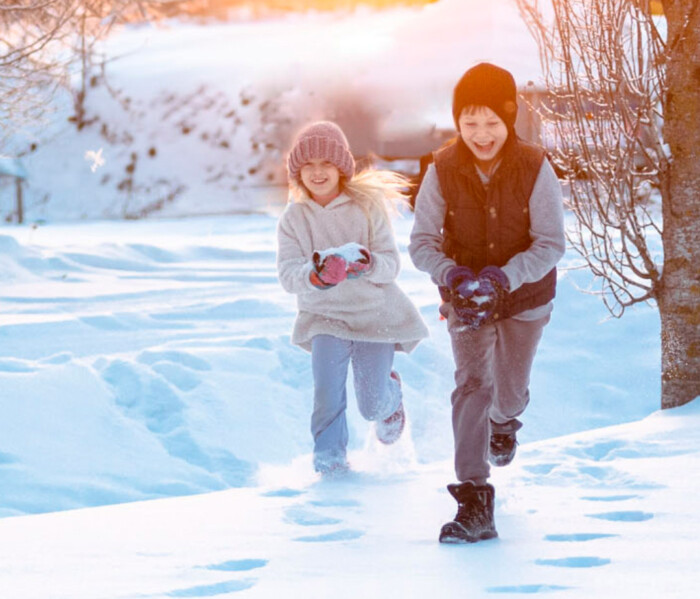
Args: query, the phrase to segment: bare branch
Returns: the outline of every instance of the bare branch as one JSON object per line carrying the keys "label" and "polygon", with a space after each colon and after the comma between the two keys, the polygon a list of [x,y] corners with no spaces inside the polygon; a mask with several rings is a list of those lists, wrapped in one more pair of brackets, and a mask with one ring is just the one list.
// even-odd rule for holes
{"label": "bare branch", "polygon": [[569,206],[577,218],[576,226],[568,233],[569,241],[601,283],[605,304],[613,315],[620,316],[627,306],[657,297],[660,283],[660,268],[655,262],[655,254],[649,246],[649,232],[660,233],[661,227],[648,208],[649,189],[660,186],[668,165],[663,146],[659,105],[665,85],[660,64],[664,59],[665,45],[644,3],[627,0],[550,0],[542,4],[535,0],[516,0],[522,15],[538,43],[545,77],[546,99],[536,107],[543,126],[549,133],[549,149],[555,164],[564,175],[570,190]]}
{"label": "bare branch", "polygon": [[[183,0],[14,0],[11,4],[5,1],[0,8],[0,115],[3,126],[0,130],[0,153],[5,153],[9,137],[27,123],[37,122],[48,109],[50,99],[60,85],[69,88],[74,99],[76,125],[80,127],[85,119],[84,103],[91,73],[96,66],[95,49],[99,41],[105,38],[116,23],[155,17],[163,7],[180,4]],[[81,83],[76,90],[70,84],[70,74],[77,69],[81,76]]]}

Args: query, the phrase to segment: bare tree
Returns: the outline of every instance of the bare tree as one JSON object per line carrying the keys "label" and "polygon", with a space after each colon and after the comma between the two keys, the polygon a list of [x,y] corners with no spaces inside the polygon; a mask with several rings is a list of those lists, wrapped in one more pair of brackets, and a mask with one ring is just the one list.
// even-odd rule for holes
{"label": "bare tree", "polygon": [[[697,91],[700,80],[700,11],[697,0],[663,1],[665,17],[658,15],[660,3],[640,0],[517,0],[523,15],[541,50],[547,94],[538,108],[544,132],[552,135],[553,160],[570,186],[570,206],[577,218],[575,231],[569,231],[569,240],[602,285],[601,296],[612,315],[620,317],[628,306],[650,300],[657,305],[661,319],[662,375],[662,408],[685,404],[700,395],[700,224],[699,97]],[[658,189],[662,203],[660,210],[649,200],[652,189]],[[655,245],[660,237],[662,248]]]}
{"label": "bare tree", "polygon": [[[73,120],[80,129],[85,123],[85,100],[94,63],[96,43],[105,38],[114,24],[135,19],[143,20],[158,16],[162,10],[188,2],[185,0],[9,0],[0,7],[0,117],[5,125],[0,133],[0,152],[14,130],[28,122],[35,122],[45,111],[53,92],[59,87],[70,88],[73,97],[74,111]],[[71,75],[79,74],[78,86],[72,87]]]}
{"label": "bare tree", "polygon": [[663,4],[668,23],[668,44],[666,70],[666,92],[664,98],[664,138],[669,147],[672,160],[663,180],[664,258],[663,283],[657,298],[661,315],[662,333],[662,364],[663,402],[665,406],[678,405],[691,400],[700,393],[700,163],[698,156],[700,145],[700,93],[700,7],[697,0],[664,0]]}
{"label": "bare tree", "polygon": [[37,120],[43,112],[53,91],[60,83],[64,70],[60,60],[49,52],[47,48],[66,22],[70,12],[67,1],[59,3],[54,0],[12,0],[0,7],[0,118],[4,124],[0,131],[0,152],[2,152],[12,134],[26,123]]}

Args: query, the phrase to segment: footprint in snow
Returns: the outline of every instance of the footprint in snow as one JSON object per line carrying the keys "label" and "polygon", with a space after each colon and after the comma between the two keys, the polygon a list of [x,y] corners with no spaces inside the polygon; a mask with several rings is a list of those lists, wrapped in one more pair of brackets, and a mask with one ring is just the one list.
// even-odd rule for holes
{"label": "footprint in snow", "polygon": [[10,453],[0,452],[0,466],[7,465],[15,464],[20,462],[19,458]]}
{"label": "footprint in snow", "polygon": [[640,522],[652,519],[655,515],[640,511],[615,511],[613,512],[609,512],[594,514],[587,514],[587,517],[610,521],[625,522]]}
{"label": "footprint in snow", "polygon": [[546,476],[552,472],[558,465],[553,463],[542,463],[544,464],[524,465],[523,469],[533,474]]}
{"label": "footprint in snow", "polygon": [[337,531],[319,535],[298,537],[292,540],[302,542],[324,542],[345,541],[358,539],[364,535],[364,532],[352,529],[344,529]]}
{"label": "footprint in snow", "polygon": [[140,366],[121,359],[114,359],[102,370],[102,379],[112,387],[116,404],[129,417],[143,422],[151,432],[158,434],[165,434],[170,433],[179,428],[184,422],[184,405],[182,401],[170,387],[161,378],[154,378],[152,373]]}
{"label": "footprint in snow", "polygon": [[627,501],[633,499],[638,498],[641,496],[629,494],[631,495],[624,495],[602,496],[589,496],[581,497],[581,499],[586,501],[607,502]]}
{"label": "footprint in snow", "polygon": [[286,510],[286,519],[298,525],[305,526],[331,525],[340,523],[342,521],[336,518],[324,516],[316,513],[301,506],[292,506]]}
{"label": "footprint in snow", "polygon": [[502,586],[494,587],[485,588],[488,593],[521,594],[534,594],[567,590],[572,588],[563,586],[543,584],[533,584],[529,585]]}
{"label": "footprint in snow", "polygon": [[254,586],[256,581],[252,580],[231,580],[209,585],[196,586],[184,589],[175,590],[167,593],[167,597],[212,597],[246,590]]}
{"label": "footprint in snow", "polygon": [[618,452],[627,448],[627,442],[616,440],[593,443],[589,445],[578,445],[568,449],[567,453],[574,456],[586,458],[595,461],[601,461],[614,458]]}
{"label": "footprint in snow", "polygon": [[169,362],[158,362],[150,366],[152,370],[160,375],[168,382],[182,391],[189,391],[195,388],[201,384],[202,379],[191,371],[177,364]]}
{"label": "footprint in snow", "polygon": [[579,472],[599,481],[614,480],[619,476],[619,472],[615,468],[590,465],[592,466],[582,466],[578,468]]}
{"label": "footprint in snow", "polygon": [[235,571],[247,571],[267,566],[268,560],[262,559],[243,559],[241,560],[233,560],[211,565],[204,566],[204,568],[209,570],[230,572]]}
{"label": "footprint in snow", "polygon": [[554,559],[538,559],[534,561],[538,565],[559,567],[568,568],[587,568],[603,566],[609,564],[611,560],[607,558],[603,558],[586,556],[576,556],[574,557],[570,557]]}
{"label": "footprint in snow", "polygon": [[201,372],[211,370],[211,366],[208,362],[188,353],[179,351],[145,351],[140,354],[137,359],[140,363],[148,366],[172,385],[182,391],[189,391],[200,385],[202,381]]}
{"label": "footprint in snow", "polygon": [[289,488],[280,488],[268,491],[261,494],[264,497],[283,497],[287,498],[296,497],[302,495],[306,491]]}
{"label": "footprint in snow", "polygon": [[[243,591],[249,589],[254,586],[257,580],[253,579],[245,579],[243,580],[233,580],[225,581],[209,585],[200,585],[182,589],[178,589],[167,593],[167,597],[211,597]],[[243,559],[241,560],[233,560],[205,566],[200,566],[200,568],[208,570],[224,572],[236,572],[249,571],[267,566],[268,560],[260,559]]]}
{"label": "footprint in snow", "polygon": [[569,534],[552,534],[544,536],[544,540],[555,542],[584,542],[594,540],[619,536],[615,534],[593,533],[573,533]]}

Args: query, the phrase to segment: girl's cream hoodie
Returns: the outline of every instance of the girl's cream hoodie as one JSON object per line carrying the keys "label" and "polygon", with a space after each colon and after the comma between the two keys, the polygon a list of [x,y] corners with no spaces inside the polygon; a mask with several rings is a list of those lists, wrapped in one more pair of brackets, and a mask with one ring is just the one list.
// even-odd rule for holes
{"label": "girl's cream hoodie", "polygon": [[[341,194],[324,207],[310,199],[288,204],[279,221],[277,265],[280,282],[285,290],[297,295],[298,314],[292,336],[292,342],[310,351],[312,338],[320,333],[350,340],[394,343],[397,350],[409,352],[428,334],[425,324],[409,298],[400,290],[395,281],[400,269],[400,257],[395,242],[392,228],[378,208],[364,208],[345,194]],[[314,287],[309,280],[313,252],[341,246],[350,242],[360,243],[372,253],[371,269],[359,278],[346,280],[329,289],[321,290]]]}

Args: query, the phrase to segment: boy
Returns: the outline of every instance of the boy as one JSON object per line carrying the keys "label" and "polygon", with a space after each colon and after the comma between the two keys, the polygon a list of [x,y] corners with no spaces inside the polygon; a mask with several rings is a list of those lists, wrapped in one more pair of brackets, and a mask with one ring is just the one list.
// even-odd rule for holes
{"label": "boy", "polygon": [[447,321],[456,366],[454,390],[451,397],[457,483],[446,487],[459,504],[456,517],[442,527],[439,538],[442,543],[474,542],[497,536],[494,520],[494,487],[487,482],[490,474],[489,462],[499,467],[509,464],[516,450],[516,433],[522,425],[518,418],[527,407],[530,370],[539,340],[551,314],[556,282],[556,264],[565,252],[562,197],[558,181],[543,149],[518,139],[514,129],[517,112],[515,81],[509,72],[486,62],[467,70],[455,87],[453,97],[453,117],[459,136],[434,154],[434,164],[428,168],[416,200],[415,220],[408,252],[417,268],[429,273],[439,288],[443,303],[439,309]]}

